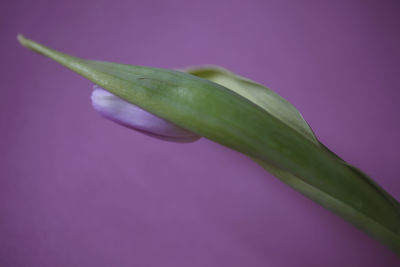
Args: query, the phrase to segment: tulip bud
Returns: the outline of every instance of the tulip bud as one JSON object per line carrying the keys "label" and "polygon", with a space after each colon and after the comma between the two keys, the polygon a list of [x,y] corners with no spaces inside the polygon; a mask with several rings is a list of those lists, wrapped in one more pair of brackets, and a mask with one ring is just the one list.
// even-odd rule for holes
{"label": "tulip bud", "polygon": [[127,127],[138,131],[150,136],[167,141],[180,142],[192,142],[197,140],[201,137],[195,134],[161,118],[156,116],[145,110],[116,96],[113,94],[95,85],[91,97],[93,108],[103,116],[115,122]]}

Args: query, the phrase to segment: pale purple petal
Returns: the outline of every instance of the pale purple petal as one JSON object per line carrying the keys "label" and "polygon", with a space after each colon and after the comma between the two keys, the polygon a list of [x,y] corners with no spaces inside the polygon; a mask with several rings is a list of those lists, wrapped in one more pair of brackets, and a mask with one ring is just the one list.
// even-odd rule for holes
{"label": "pale purple petal", "polygon": [[93,108],[103,116],[120,124],[127,127],[157,138],[169,141],[182,142],[190,142],[195,141],[201,137],[194,133],[184,129],[154,115],[130,103],[95,85],[91,97]]}

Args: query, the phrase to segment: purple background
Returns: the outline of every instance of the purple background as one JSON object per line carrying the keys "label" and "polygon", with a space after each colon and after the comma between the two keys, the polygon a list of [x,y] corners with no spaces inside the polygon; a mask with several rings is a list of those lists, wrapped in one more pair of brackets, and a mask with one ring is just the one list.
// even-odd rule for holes
{"label": "purple background", "polygon": [[0,135],[0,266],[221,266],[400,266],[400,258],[379,243],[274,178],[245,156],[204,139],[192,144],[177,144],[160,141],[129,130],[101,118],[90,106],[91,83],[57,64],[22,48],[16,41],[17,32],[64,52],[87,58],[140,65],[171,68],[200,64],[218,64],[270,87],[298,107],[322,142],[345,159],[364,170],[395,197],[400,200],[399,159],[400,140],[399,105],[400,72],[399,1],[164,1],[30,1],[1,0],[0,5],[1,60]]}

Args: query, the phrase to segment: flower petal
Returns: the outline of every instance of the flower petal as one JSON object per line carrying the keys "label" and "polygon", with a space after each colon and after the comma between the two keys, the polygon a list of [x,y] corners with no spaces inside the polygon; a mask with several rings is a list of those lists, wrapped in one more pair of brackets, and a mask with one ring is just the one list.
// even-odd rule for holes
{"label": "flower petal", "polygon": [[93,108],[103,116],[115,122],[127,127],[157,138],[168,141],[181,142],[192,142],[197,140],[201,137],[194,133],[186,130],[148,112],[135,105],[130,103],[95,85],[91,97]]}

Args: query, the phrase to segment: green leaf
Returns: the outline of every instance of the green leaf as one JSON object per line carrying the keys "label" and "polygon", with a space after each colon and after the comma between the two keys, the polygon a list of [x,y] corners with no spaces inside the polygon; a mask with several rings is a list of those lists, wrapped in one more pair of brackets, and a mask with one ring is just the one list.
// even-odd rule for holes
{"label": "green leaf", "polygon": [[304,136],[314,143],[319,144],[315,135],[298,110],[293,105],[270,89],[253,81],[235,74],[226,69],[216,66],[200,66],[187,68],[184,71],[193,75],[212,81],[225,87],[242,96],[262,108],[270,114],[274,116],[278,119]]}
{"label": "green leaf", "polygon": [[[19,40],[22,45],[38,53],[43,54],[88,79],[117,96],[179,126],[252,157],[265,168],[299,191],[323,205],[383,242],[400,254],[400,214],[397,201],[367,177],[348,165],[318,142],[311,130],[294,107],[271,91],[255,83],[220,70],[217,76],[206,75],[202,78],[189,74],[177,71],[80,59],[51,49],[19,35]],[[218,77],[219,81],[224,80],[224,86],[212,81],[210,77]]]}
{"label": "green leaf", "polygon": [[[334,156],[357,175],[361,185],[374,187],[377,193],[380,194],[395,211],[400,214],[400,206],[398,202],[370,178],[355,167],[348,164],[341,159],[322,144],[318,140],[312,130],[297,109],[291,104],[273,91],[266,87],[248,79],[235,74],[226,69],[216,66],[197,66],[184,69],[186,72],[214,82],[226,87],[246,98],[255,104],[259,106],[304,136],[327,152]],[[314,186],[301,178],[296,176],[265,161],[260,160],[256,158],[251,158],[257,163],[266,170],[297,191],[346,219],[385,243],[398,249],[400,240],[398,232],[394,234],[383,225],[358,210],[355,206],[349,205],[333,195]]]}

